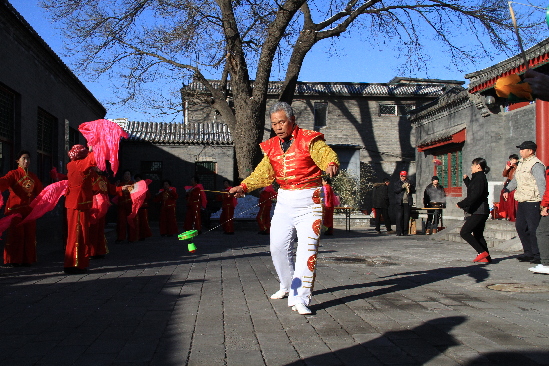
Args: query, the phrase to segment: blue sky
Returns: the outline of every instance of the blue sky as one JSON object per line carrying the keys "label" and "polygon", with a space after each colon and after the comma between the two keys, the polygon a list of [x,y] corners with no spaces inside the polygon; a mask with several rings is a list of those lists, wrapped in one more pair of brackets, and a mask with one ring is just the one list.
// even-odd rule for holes
{"label": "blue sky", "polygon": [[[342,37],[337,38],[336,49],[328,42],[317,44],[306,57],[299,79],[303,81],[323,81],[332,82],[339,81],[362,82],[387,82],[397,76],[466,81],[465,74],[488,67],[511,56],[495,52],[487,57],[478,61],[476,65],[464,65],[461,72],[450,66],[450,58],[441,52],[437,52],[435,43],[432,49],[427,49],[429,62],[427,70],[413,70],[406,73],[399,70],[402,60],[398,53],[390,48],[371,47],[358,37]],[[86,86],[107,109],[107,118],[128,118],[135,121],[153,121],[158,122],[169,121],[182,122],[182,115],[177,115],[168,119],[164,116],[157,116],[154,111],[140,110],[130,106],[112,105],[108,104],[116,101],[112,96],[120,85],[116,80],[110,80],[104,77],[94,81],[85,75],[76,74]],[[52,25],[45,10],[38,6],[40,0],[8,0],[48,44],[72,70],[71,60],[63,56],[63,37],[60,30],[55,28],[59,25]],[[549,31],[539,35],[539,42],[549,36]],[[516,13],[522,11],[520,4],[515,6]],[[464,37],[463,41],[465,45],[470,40]],[[542,12],[538,12],[540,18],[546,15]],[[544,6],[540,1],[537,5]]]}

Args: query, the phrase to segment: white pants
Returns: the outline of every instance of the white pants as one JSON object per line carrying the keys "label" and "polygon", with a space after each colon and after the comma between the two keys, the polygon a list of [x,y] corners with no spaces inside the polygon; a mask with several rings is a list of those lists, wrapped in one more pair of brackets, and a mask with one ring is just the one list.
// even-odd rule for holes
{"label": "white pants", "polygon": [[[288,306],[292,306],[298,303],[309,304],[315,277],[316,258],[322,221],[322,208],[320,194],[321,188],[300,190],[278,190],[277,202],[271,223],[270,240],[270,249],[272,258],[280,283],[280,289],[289,292]],[[297,233],[297,245],[295,264],[293,258],[293,246]]]}

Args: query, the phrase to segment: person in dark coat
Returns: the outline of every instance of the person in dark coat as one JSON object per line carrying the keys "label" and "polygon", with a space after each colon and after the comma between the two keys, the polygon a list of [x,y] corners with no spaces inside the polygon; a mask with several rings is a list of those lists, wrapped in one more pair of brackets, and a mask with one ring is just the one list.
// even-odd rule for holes
{"label": "person in dark coat", "polygon": [[408,178],[408,173],[405,171],[400,171],[400,180],[395,184],[394,189],[396,208],[396,231],[398,236],[408,235],[411,208],[413,204],[413,199],[412,195],[415,191],[415,186]]}
{"label": "person in dark coat", "polygon": [[381,234],[380,228],[381,218],[383,217],[384,224],[386,228],[388,234],[394,233],[391,229],[391,223],[389,215],[389,188],[388,188],[390,181],[388,178],[385,178],[383,183],[379,183],[374,185],[372,192],[372,206],[375,210],[375,221],[376,229],[375,229],[378,234]]}
{"label": "person in dark coat", "polygon": [[482,158],[477,158],[472,161],[471,172],[471,178],[464,174],[464,182],[467,188],[467,194],[466,198],[456,204],[457,206],[465,211],[466,218],[459,235],[472,246],[477,251],[478,255],[472,262],[489,263],[492,261],[488,251],[487,243],[483,235],[485,224],[490,212],[488,202],[488,184],[486,176],[490,169],[487,165],[486,160]]}
{"label": "person in dark coat", "polygon": [[429,235],[432,233],[437,233],[438,227],[442,214],[442,208],[445,208],[446,202],[446,195],[443,186],[439,184],[439,180],[440,180],[438,176],[432,176],[432,183],[427,186],[424,192],[423,202],[425,207],[434,208],[438,208],[435,210],[429,210],[426,225],[426,234]]}

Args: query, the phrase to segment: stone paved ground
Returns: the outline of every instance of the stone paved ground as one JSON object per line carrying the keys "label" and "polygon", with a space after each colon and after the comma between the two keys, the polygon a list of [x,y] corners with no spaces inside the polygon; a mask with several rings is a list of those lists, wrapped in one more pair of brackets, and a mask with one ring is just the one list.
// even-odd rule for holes
{"label": "stone paved ground", "polygon": [[[476,253],[466,245],[439,241],[427,241],[422,237],[376,236],[371,230],[341,231],[322,240],[311,316],[300,316],[288,308],[285,300],[270,300],[267,296],[277,290],[278,285],[268,251],[268,237],[259,235],[252,227],[231,237],[214,231],[196,238],[197,254],[191,254],[174,238],[154,238],[131,244],[111,244],[107,259],[92,261],[89,274],[68,276],[62,273],[62,255],[60,239],[41,232],[39,264],[28,268],[0,268],[0,365],[144,365],[159,366],[198,365],[526,365],[549,364],[549,276],[535,275],[527,271],[528,265],[514,260],[515,253],[493,253],[494,264],[484,266],[471,263]],[[541,292],[503,292],[487,289],[489,284],[530,285]],[[107,235],[111,243],[115,239],[112,232]]]}

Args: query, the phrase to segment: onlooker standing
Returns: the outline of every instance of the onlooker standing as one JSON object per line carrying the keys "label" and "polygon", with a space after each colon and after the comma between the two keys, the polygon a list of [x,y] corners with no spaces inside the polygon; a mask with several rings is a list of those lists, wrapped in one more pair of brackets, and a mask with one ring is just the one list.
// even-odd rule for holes
{"label": "onlooker standing", "polygon": [[485,224],[490,212],[488,202],[488,184],[486,175],[490,170],[484,158],[477,158],[472,161],[471,170],[472,175],[470,179],[467,175],[464,175],[464,182],[467,188],[467,195],[465,199],[457,203],[457,207],[462,208],[466,214],[466,218],[459,235],[472,246],[477,251],[478,255],[472,262],[489,263],[492,261],[488,251],[487,243],[483,235]]}
{"label": "onlooker standing", "polygon": [[519,158],[518,154],[511,154],[507,163],[501,175],[506,178],[504,185],[500,195],[499,209],[498,210],[500,216],[510,221],[515,222],[516,220],[516,215],[517,203],[514,197],[514,191],[510,192],[506,201],[503,195],[507,186],[514,176],[517,166]]}
{"label": "onlooker standing", "polygon": [[410,216],[411,209],[413,202],[412,194],[415,192],[415,185],[409,181],[407,171],[400,171],[400,181],[395,184],[394,191],[396,198],[396,226],[397,236],[408,235]]}
{"label": "onlooker standing", "polygon": [[549,183],[549,179],[547,179],[547,175],[549,175],[549,166],[546,170],[546,188],[541,203],[541,218],[537,232],[537,236],[538,244],[540,255],[540,263],[536,266],[528,269],[534,273],[549,274],[549,202],[549,186],[547,186]]}
{"label": "onlooker standing", "polygon": [[427,186],[424,192],[423,203],[424,201],[424,207],[435,208],[437,210],[429,210],[426,225],[426,234],[429,235],[432,233],[437,233],[438,227],[442,214],[442,209],[445,208],[446,202],[446,195],[443,186],[439,184],[439,180],[440,180],[438,176],[432,176],[432,183]]}
{"label": "onlooker standing", "polygon": [[524,254],[516,258],[520,261],[529,262],[536,264],[540,264],[540,255],[537,243],[536,231],[540,221],[540,203],[545,191],[545,165],[534,155],[538,147],[533,141],[526,141],[516,147],[520,149],[520,159],[513,179],[509,183],[504,193],[504,199],[509,199],[509,192],[515,190],[514,196],[518,203],[517,208],[517,213],[515,226],[523,247]]}
{"label": "onlooker standing", "polygon": [[382,217],[388,234],[394,233],[391,229],[391,223],[389,215],[389,191],[388,187],[390,182],[389,178],[385,178],[383,183],[379,183],[374,185],[372,192],[372,206],[375,210],[375,229],[378,234],[381,234],[380,228],[381,218]]}

